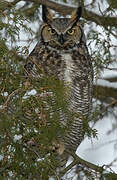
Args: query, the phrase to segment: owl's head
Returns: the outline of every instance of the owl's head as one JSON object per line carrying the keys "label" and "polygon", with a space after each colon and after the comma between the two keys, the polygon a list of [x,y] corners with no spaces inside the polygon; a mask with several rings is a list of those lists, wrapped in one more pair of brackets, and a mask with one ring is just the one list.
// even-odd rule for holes
{"label": "owl's head", "polygon": [[82,41],[83,33],[82,29],[79,22],[80,16],[81,18],[82,9],[81,7],[77,7],[79,8],[71,14],[71,18],[54,18],[54,16],[50,10],[45,6],[42,6],[42,14],[43,24],[41,27],[41,39],[51,47],[59,49],[68,49],[78,44]]}

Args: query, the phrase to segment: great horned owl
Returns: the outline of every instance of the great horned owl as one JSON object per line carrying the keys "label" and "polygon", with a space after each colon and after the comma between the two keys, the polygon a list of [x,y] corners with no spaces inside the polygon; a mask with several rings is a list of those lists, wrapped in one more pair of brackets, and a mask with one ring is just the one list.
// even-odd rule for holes
{"label": "great horned owl", "polygon": [[[88,118],[91,112],[92,97],[93,81],[93,72],[91,60],[90,56],[89,56],[85,40],[85,36],[79,20],[81,16],[82,8],[80,7],[75,11],[72,14],[70,18],[54,18],[52,13],[46,6],[42,6],[42,16],[43,22],[40,28],[40,37],[38,42],[36,46],[29,56],[35,63],[39,65],[39,66],[47,76],[54,76],[58,79],[64,82],[66,87],[67,82],[69,87],[68,104],[69,104],[68,109],[71,113],[77,113],[77,117],[73,121],[68,130],[65,134],[62,140],[61,140],[64,145],[64,149],[75,152],[77,148],[80,144],[83,139],[84,135],[83,126],[83,120],[87,121]],[[30,62],[25,65],[26,71],[33,74],[33,64],[34,63]],[[61,120],[60,118],[60,124],[63,124],[64,118]]]}

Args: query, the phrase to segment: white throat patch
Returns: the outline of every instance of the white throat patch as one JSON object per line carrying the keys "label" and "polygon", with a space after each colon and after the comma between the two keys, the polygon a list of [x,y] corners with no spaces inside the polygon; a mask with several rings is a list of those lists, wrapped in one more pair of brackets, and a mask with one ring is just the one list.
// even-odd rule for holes
{"label": "white throat patch", "polygon": [[65,62],[64,76],[64,79],[66,83],[72,83],[72,74],[73,64],[71,54],[67,53],[61,54],[62,57],[64,62]]}

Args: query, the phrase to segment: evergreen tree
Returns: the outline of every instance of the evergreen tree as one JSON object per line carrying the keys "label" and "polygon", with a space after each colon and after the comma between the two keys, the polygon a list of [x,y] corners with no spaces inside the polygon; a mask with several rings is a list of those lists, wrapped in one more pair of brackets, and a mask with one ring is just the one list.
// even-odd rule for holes
{"label": "evergreen tree", "polygon": [[[28,80],[25,76],[25,71],[24,66],[26,62],[27,55],[28,57],[30,45],[34,42],[38,40],[38,32],[39,25],[41,21],[40,18],[41,9],[40,5],[43,4],[63,14],[70,14],[73,8],[71,5],[67,8],[57,2],[46,0],[42,1],[28,0],[23,1],[19,0],[15,0],[11,2],[1,0],[0,3],[0,179],[15,179],[19,180],[34,179],[40,179],[45,180],[54,175],[55,179],[59,179],[69,170],[71,170],[74,165],[81,164],[88,168],[79,170],[77,173],[79,177],[79,171],[84,171],[83,177],[87,179],[92,179],[98,174],[100,174],[101,178],[105,177],[107,179],[117,179],[117,175],[110,172],[103,174],[104,168],[93,164],[86,161],[73,154],[75,161],[69,166],[59,175],[57,175],[55,170],[59,162],[56,156],[55,149],[53,149],[52,144],[53,140],[56,141],[59,134],[64,134],[65,129],[60,127],[58,123],[59,114],[57,109],[62,108],[66,113],[67,104],[64,94],[65,90],[62,83],[57,81],[52,77],[48,78],[44,76],[41,80],[37,81],[36,77],[31,80],[31,76]],[[94,0],[91,4],[86,6],[83,1],[79,2],[83,5],[83,14],[82,23],[87,30],[87,36],[89,49],[91,54],[96,77],[98,77],[101,71],[114,61],[115,63],[117,57],[115,52],[117,47],[112,40],[117,38],[117,19],[116,15],[117,11],[117,2],[110,0],[105,1],[106,3],[105,7],[103,10],[100,4],[105,5],[102,1],[98,3]],[[92,113],[91,121],[94,123],[104,116],[108,115],[108,109],[113,111],[113,107],[117,104],[117,100],[116,90],[112,88],[106,88],[98,85],[94,85],[94,96],[95,100],[100,100],[101,104],[98,104]],[[90,128],[88,124],[85,124],[85,128],[86,134],[90,137],[96,137],[97,133],[95,129]],[[98,5],[98,14],[89,10]],[[96,25],[98,25],[103,33],[101,33],[96,29]],[[21,40],[26,42],[25,46],[21,45]],[[23,33],[28,40],[23,39]],[[53,112],[53,116],[50,118],[50,112]],[[38,26],[36,30],[34,29],[34,25]],[[62,2],[68,3],[66,0],[60,1]],[[53,98],[57,99],[55,104]],[[78,3],[75,0],[71,3]],[[53,92],[54,98],[50,92]],[[92,43],[95,48],[92,48]]]}

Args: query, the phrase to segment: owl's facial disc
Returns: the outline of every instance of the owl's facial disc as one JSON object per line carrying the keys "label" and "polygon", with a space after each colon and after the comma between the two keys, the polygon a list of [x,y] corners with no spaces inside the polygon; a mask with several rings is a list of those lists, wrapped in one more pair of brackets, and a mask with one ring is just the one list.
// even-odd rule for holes
{"label": "owl's facial disc", "polygon": [[72,18],[55,18],[53,13],[52,13],[50,9],[49,10],[46,6],[42,6],[42,18],[44,23],[43,24],[40,33],[41,31],[41,37],[43,42],[48,44],[48,46],[53,48],[56,49],[64,50],[69,49],[73,47],[79,43],[82,37],[82,32],[80,26],[81,25],[78,25],[79,20],[81,16],[82,10],[82,9],[83,8],[79,7],[74,11],[72,12],[71,17]]}
{"label": "owl's facial disc", "polygon": [[45,26],[42,31],[42,35],[43,41],[49,43],[47,44],[53,47],[54,47],[58,46],[56,47],[60,46],[60,47],[64,45],[65,41],[66,41],[63,34],[61,33],[57,34],[59,33],[53,28],[49,25],[50,26],[46,25]]}
{"label": "owl's facial disc", "polygon": [[67,27],[66,25],[66,30],[64,27],[63,31],[61,28],[61,31],[56,28],[58,27],[56,27],[58,24],[56,23],[57,25],[55,26],[48,24],[44,24],[42,27],[41,36],[42,36],[43,42],[48,43],[48,46],[53,48],[62,50],[66,49],[70,49],[79,43],[82,36],[81,34],[82,34],[81,30],[79,25],[77,24],[74,26],[69,26]]}

